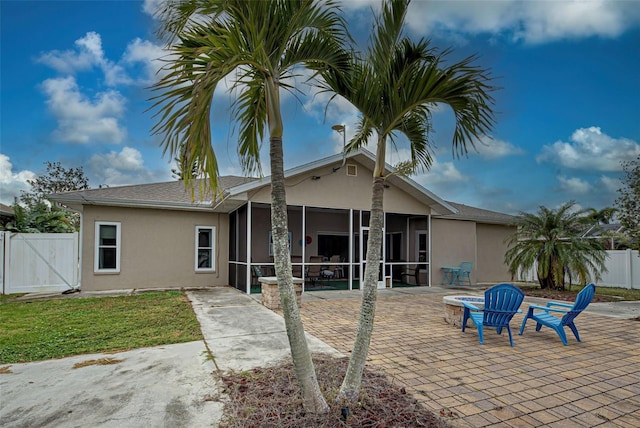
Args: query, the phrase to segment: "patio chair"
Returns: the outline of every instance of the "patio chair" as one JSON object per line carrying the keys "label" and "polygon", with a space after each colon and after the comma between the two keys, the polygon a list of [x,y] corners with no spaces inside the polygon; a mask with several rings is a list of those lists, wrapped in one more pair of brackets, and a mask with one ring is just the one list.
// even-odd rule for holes
{"label": "patio chair", "polygon": [[469,285],[471,285],[470,275],[472,268],[472,262],[462,262],[460,265],[460,269],[457,273],[457,277],[455,279],[458,285],[462,285],[464,283],[465,279],[465,277]]}
{"label": "patio chair", "polygon": [[514,315],[519,312],[519,308],[524,298],[524,293],[516,287],[510,284],[503,283],[494,286],[485,291],[484,296],[484,309],[481,309],[469,302],[463,301],[464,308],[462,324],[462,331],[465,331],[467,320],[470,318],[477,328],[480,344],[483,344],[483,327],[496,328],[497,334],[501,334],[503,328],[507,329],[509,335],[510,345],[514,346],[512,335],[509,323]]}
{"label": "patio chair", "polygon": [[[339,265],[334,265],[329,268],[335,273],[334,278],[342,278],[344,277],[343,266],[338,264]],[[341,263],[342,261],[341,256],[339,255],[334,255],[330,257],[330,262],[335,263]]]}
{"label": "patio chair", "polygon": [[259,278],[263,276],[263,273],[259,265],[252,265],[251,267],[252,279],[251,286],[256,286],[260,285],[259,282]]}
{"label": "patio chair", "polygon": [[292,273],[293,277],[300,278],[302,278],[302,256],[291,256],[292,269]]}
{"label": "patio chair", "polygon": [[[526,316],[522,324],[519,334],[523,334],[527,320],[532,318],[536,323],[536,331],[539,331],[543,325],[551,328],[558,334],[564,345],[568,345],[568,343],[564,327],[567,326],[571,329],[578,342],[581,342],[578,331],[574,323],[574,319],[587,307],[592,300],[595,294],[595,284],[589,284],[582,289],[576,297],[576,301],[572,304],[557,302],[548,302],[546,307],[535,305],[530,305]],[[565,314],[561,318],[551,315],[550,312],[556,312]],[[552,307],[557,306],[564,309],[557,309]],[[539,312],[534,311],[539,309]]]}
{"label": "patio chair", "polygon": [[319,256],[310,256],[309,263],[312,263],[307,267],[306,278],[312,281],[310,282],[315,285],[316,281],[320,280],[322,273],[322,267],[321,263],[323,262],[323,257]]}

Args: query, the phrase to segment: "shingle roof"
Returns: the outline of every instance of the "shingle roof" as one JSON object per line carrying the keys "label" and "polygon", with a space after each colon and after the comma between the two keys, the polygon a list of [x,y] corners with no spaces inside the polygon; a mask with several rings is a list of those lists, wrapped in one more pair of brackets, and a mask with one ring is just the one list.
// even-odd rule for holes
{"label": "shingle roof", "polygon": [[10,206],[0,203],[0,214],[6,216],[14,216],[14,209]]}
{"label": "shingle roof", "polygon": [[[54,200],[67,204],[103,204],[178,207],[186,208],[193,207],[212,207],[213,199],[210,191],[201,191],[200,187],[205,184],[202,180],[196,180],[193,189],[185,188],[184,181],[177,181],[102,188],[59,193],[49,196]],[[229,188],[255,180],[255,178],[232,176],[223,176],[218,179],[219,193],[223,192]]]}
{"label": "shingle roof", "polygon": [[454,214],[443,215],[435,216],[439,218],[447,218],[461,220],[472,220],[487,223],[506,224],[510,224],[514,222],[515,218],[514,216],[507,214],[483,209],[470,206],[449,201],[447,202],[459,211]]}

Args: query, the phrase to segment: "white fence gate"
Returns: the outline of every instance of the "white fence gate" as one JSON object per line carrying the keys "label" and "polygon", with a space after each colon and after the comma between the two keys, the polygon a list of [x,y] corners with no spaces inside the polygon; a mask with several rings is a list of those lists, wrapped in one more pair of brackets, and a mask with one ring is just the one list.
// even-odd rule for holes
{"label": "white fence gate", "polygon": [[[602,274],[602,280],[596,283],[597,286],[606,287],[619,287],[629,289],[640,289],[640,259],[638,250],[607,250],[608,256],[605,262],[608,272]],[[527,272],[520,272],[519,279],[524,281],[537,282],[537,277],[535,268]]]}
{"label": "white fence gate", "polygon": [[0,279],[2,283],[2,294],[22,293],[27,292],[64,291],[78,286],[79,278],[79,258],[78,233],[40,233],[18,234],[7,232],[0,232]]}

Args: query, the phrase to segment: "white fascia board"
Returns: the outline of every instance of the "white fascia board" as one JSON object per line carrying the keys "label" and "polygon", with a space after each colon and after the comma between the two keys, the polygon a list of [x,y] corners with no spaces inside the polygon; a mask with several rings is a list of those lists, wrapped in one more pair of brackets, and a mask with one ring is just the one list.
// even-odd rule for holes
{"label": "white fascia board", "polygon": [[135,200],[131,199],[127,200],[119,199],[106,199],[102,198],[98,199],[93,199],[81,197],[65,199],[65,198],[56,197],[51,199],[64,204],[75,205],[113,206],[121,207],[140,208],[175,209],[178,210],[203,211],[213,211],[212,203],[209,201],[197,204],[172,202]]}
{"label": "white fascia board", "polygon": [[[338,153],[338,154],[323,158],[316,161],[305,164],[285,170],[284,175],[285,175],[285,179],[303,173],[341,161],[343,158],[343,153]],[[227,189],[229,196],[235,197],[240,194],[265,186],[270,185],[271,181],[271,176],[266,176],[254,181],[233,187]]]}
{"label": "white fascia board", "polygon": [[[344,157],[343,153],[339,153],[305,164],[285,170],[285,178],[292,177],[301,174],[342,161]],[[396,176],[399,179],[419,192],[438,205],[449,212],[445,214],[454,214],[459,211],[436,195],[413,180],[406,177]],[[235,198],[241,194],[270,184],[271,177],[267,176],[256,181],[244,184],[234,187],[228,189],[229,196]],[[373,164],[375,163],[375,155],[369,151],[363,148],[347,154],[346,158],[349,159],[360,157],[364,157]],[[392,166],[387,164],[386,169],[392,172],[396,170]],[[429,206],[434,205],[428,203]]]}

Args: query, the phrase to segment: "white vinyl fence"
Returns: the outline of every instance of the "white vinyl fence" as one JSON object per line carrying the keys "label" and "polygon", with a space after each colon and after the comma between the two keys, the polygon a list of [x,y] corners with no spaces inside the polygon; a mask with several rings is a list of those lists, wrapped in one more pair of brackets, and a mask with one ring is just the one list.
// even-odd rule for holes
{"label": "white vinyl fence", "polygon": [[[617,287],[629,289],[640,289],[640,259],[638,250],[607,250],[608,256],[605,262],[608,272],[601,274],[603,280],[595,282],[597,286],[610,287]],[[524,281],[537,282],[537,276],[534,269],[528,272],[522,272],[519,279]]]}
{"label": "white vinyl fence", "polygon": [[78,286],[79,278],[79,258],[78,233],[40,233],[18,234],[7,232],[0,232],[0,275],[2,294],[51,291],[64,291]]}

